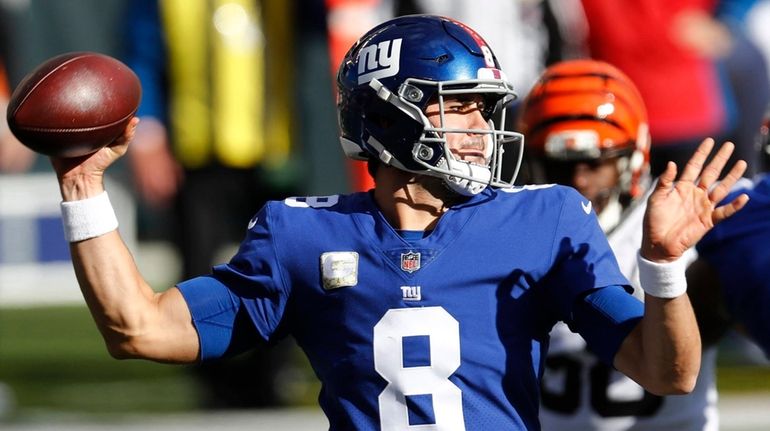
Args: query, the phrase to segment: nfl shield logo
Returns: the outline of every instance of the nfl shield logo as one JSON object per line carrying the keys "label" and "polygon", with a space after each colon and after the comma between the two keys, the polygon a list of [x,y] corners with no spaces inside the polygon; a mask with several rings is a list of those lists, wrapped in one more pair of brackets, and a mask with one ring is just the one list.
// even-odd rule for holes
{"label": "nfl shield logo", "polygon": [[409,251],[411,252],[401,254],[401,270],[411,273],[416,271],[420,269],[420,253],[416,253]]}

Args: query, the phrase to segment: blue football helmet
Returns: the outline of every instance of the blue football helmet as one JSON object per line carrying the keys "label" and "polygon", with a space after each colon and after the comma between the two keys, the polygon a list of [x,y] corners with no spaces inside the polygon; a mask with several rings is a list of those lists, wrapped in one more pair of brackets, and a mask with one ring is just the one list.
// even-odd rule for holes
{"label": "blue football helmet", "polygon": [[[511,84],[507,80],[490,48],[477,33],[462,23],[448,18],[428,15],[413,15],[395,18],[379,25],[361,37],[345,56],[338,72],[338,119],[341,131],[341,144],[346,155],[357,160],[375,159],[402,170],[441,178],[452,191],[468,196],[475,195],[488,186],[511,187],[521,164],[523,145],[523,134],[504,130],[506,108],[516,97]],[[426,105],[436,101],[442,113],[445,98],[464,94],[481,96],[484,101],[482,114],[488,123],[489,129],[452,129],[445,127],[443,114],[438,128],[432,125],[425,114]],[[446,133],[463,133],[487,136],[492,145],[488,145],[488,164],[482,165],[461,160],[453,156],[447,144]],[[518,156],[512,173],[502,169],[503,146],[510,143],[517,145]],[[511,176],[507,181],[502,179],[504,172]]]}

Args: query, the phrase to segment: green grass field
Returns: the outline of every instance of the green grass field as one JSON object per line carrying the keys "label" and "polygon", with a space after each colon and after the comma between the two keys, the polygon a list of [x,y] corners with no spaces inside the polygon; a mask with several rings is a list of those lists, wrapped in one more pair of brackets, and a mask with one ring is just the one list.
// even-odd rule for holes
{"label": "green grass field", "polygon": [[[184,367],[136,360],[118,361],[109,356],[86,308],[79,306],[24,309],[0,309],[0,380],[10,386],[14,392],[18,403],[17,414],[22,416],[40,411],[104,414],[118,414],[144,412],[179,412],[197,409],[202,390]],[[719,370],[719,386],[721,391],[733,393],[747,391],[770,392],[770,367],[722,366]],[[312,404],[316,388],[308,398]]]}
{"label": "green grass field", "polygon": [[43,409],[100,413],[117,413],[137,411],[180,411],[195,408],[199,398],[199,389],[184,367],[133,360],[118,361],[110,357],[85,306],[24,309],[0,309],[0,380],[10,386],[15,394],[20,412]]}

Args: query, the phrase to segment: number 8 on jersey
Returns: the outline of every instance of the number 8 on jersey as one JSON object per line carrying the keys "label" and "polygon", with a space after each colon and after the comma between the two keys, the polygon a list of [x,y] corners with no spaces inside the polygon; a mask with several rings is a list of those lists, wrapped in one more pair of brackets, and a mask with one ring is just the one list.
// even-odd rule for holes
{"label": "number 8 on jersey", "polygon": [[[419,429],[450,430],[464,430],[461,390],[448,379],[460,367],[460,344],[459,323],[442,307],[390,309],[375,326],[373,336],[375,370],[389,383],[379,396],[380,421],[382,430],[402,430],[411,426],[407,409],[407,397],[422,395],[431,397],[435,422],[433,426],[422,425]],[[428,366],[404,366],[404,338],[409,337],[421,337],[428,337],[430,357]]]}

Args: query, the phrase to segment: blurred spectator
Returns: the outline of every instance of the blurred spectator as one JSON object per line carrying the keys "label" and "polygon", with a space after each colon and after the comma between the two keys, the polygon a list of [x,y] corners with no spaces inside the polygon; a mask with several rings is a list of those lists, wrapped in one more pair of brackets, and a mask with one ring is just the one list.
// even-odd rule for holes
{"label": "blurred spectator", "polygon": [[[770,28],[767,24],[770,20],[770,0],[759,0],[750,10],[747,15],[746,20],[748,31],[748,36],[761,52],[763,60],[765,61],[765,69],[768,75],[768,81],[770,81]],[[760,135],[757,139],[757,144],[762,155],[763,162],[761,170],[767,172],[770,168],[770,141],[768,141],[768,137],[770,126],[770,102],[765,110],[760,131]]]}
{"label": "blurred spectator", "polygon": [[748,12],[746,18],[746,22],[749,38],[755,43],[762,53],[762,56],[766,63],[766,69],[770,71],[770,28],[767,24],[770,20],[770,0],[759,0]]}
{"label": "blurred spectator", "polygon": [[588,40],[591,56],[615,65],[628,74],[639,88],[648,107],[652,139],[651,168],[653,176],[660,174],[669,160],[682,164],[704,136],[727,137],[736,141],[737,149],[732,159],[743,158],[749,162],[748,176],[757,169],[759,155],[752,140],[762,114],[754,106],[766,104],[770,93],[765,72],[757,74],[754,67],[764,68],[755,48],[743,35],[743,17],[755,0],[647,0],[610,2],[599,0],[582,0],[590,32]]}
{"label": "blurred spectator", "polygon": [[[171,1],[139,0],[132,3],[128,18],[127,63],[136,71],[143,85],[143,100],[138,112],[141,121],[128,156],[138,191],[146,203],[157,208],[173,207],[174,223],[179,230],[176,238],[183,262],[183,277],[188,278],[207,273],[219,258],[222,249],[243,239],[247,222],[268,199],[283,197],[293,192],[296,178],[291,168],[293,91],[296,86],[292,64],[293,43],[292,2],[234,0],[210,1]],[[196,368],[207,387],[206,407],[246,407],[274,405],[279,402],[276,385],[277,371],[288,353],[288,349],[271,349],[269,353],[255,352],[229,360],[207,363]]]}
{"label": "blurred spectator", "polygon": [[[544,12],[544,21],[548,30],[548,46],[546,64],[550,65],[559,61],[584,58],[589,57],[587,44],[588,28],[581,0],[542,0]],[[537,2],[541,0],[533,0]]]}
{"label": "blurred spectator", "polygon": [[[717,63],[727,79],[726,91],[732,93],[734,105],[730,107],[731,119],[728,128],[721,138],[736,143],[736,151],[731,160],[744,159],[749,165],[744,177],[751,178],[764,169],[762,150],[757,143],[757,132],[760,128],[766,107],[770,101],[770,82],[765,55],[750,34],[744,18],[748,11],[729,12],[729,7],[725,6],[728,12],[720,12],[720,20],[725,23],[731,34],[732,46],[727,56]],[[746,8],[754,2],[746,2]],[[729,5],[729,0],[722,3]]]}

